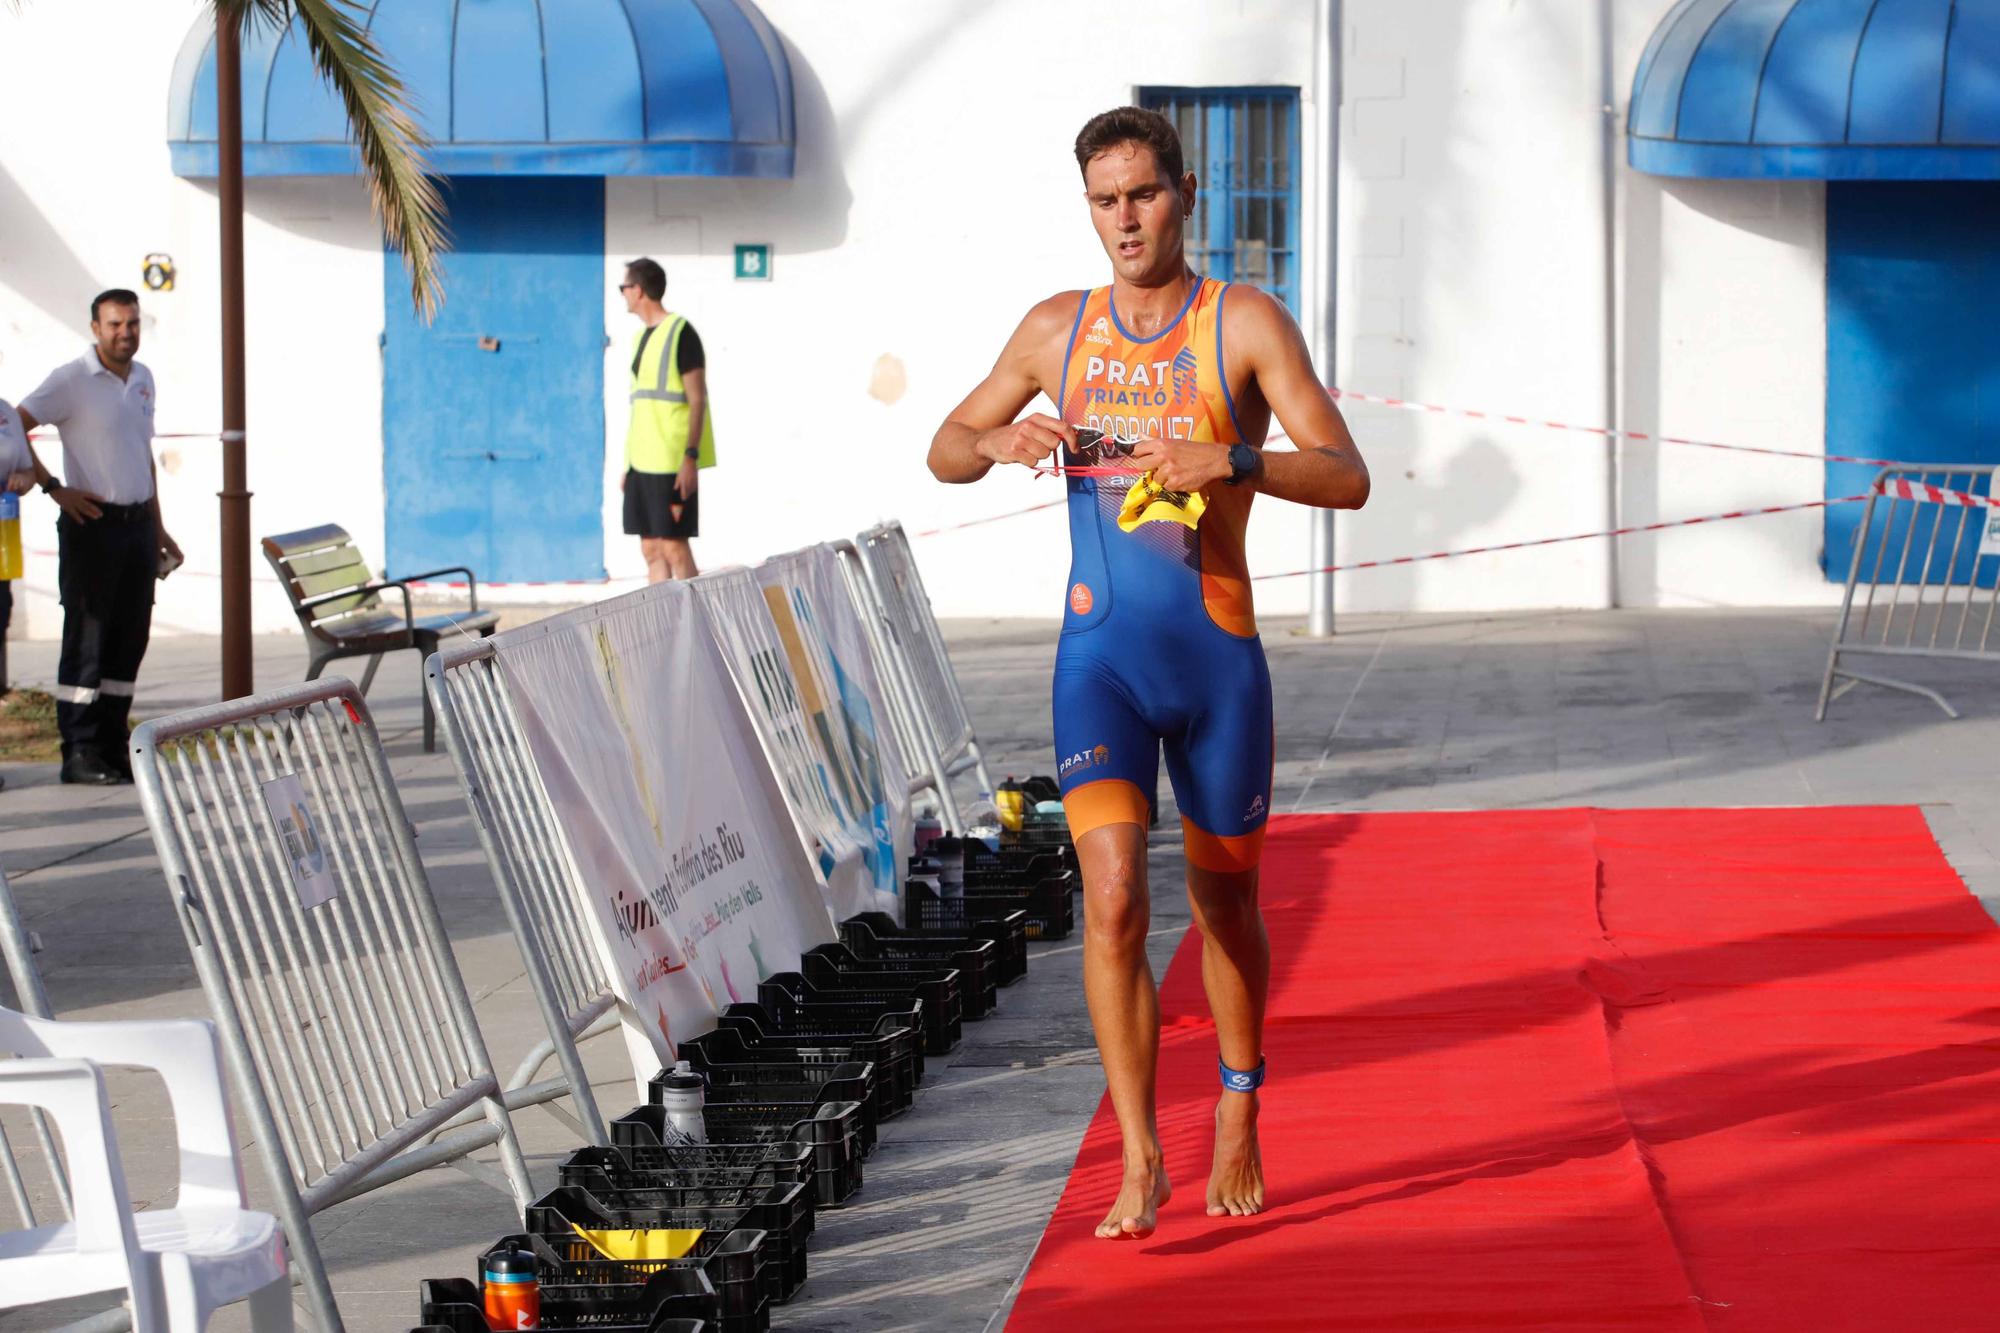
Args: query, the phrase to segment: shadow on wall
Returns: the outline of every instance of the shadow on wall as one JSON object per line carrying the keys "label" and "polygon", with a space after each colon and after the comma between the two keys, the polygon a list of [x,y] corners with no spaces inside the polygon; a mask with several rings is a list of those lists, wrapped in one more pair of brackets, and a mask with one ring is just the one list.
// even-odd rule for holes
{"label": "shadow on wall", "polygon": [[[1797,186],[1772,181],[1679,179],[1649,176],[1621,165],[1623,185],[1619,200],[1622,281],[1620,320],[1620,426],[1655,438],[1664,433],[1688,433],[1684,412],[1678,416],[1663,399],[1667,331],[1664,289],[1669,277],[1666,232],[1669,208],[1677,208],[1739,232],[1791,247],[1800,247],[1813,232],[1801,225],[1800,208],[1824,206],[1816,201],[1801,201]],[[1619,487],[1620,523],[1633,526],[1690,517],[1685,506],[1665,514],[1661,500],[1661,478],[1675,456],[1691,453],[1647,439],[1621,442]],[[1685,600],[1689,594],[1665,587],[1659,561],[1661,537],[1646,535],[1622,540],[1619,576],[1621,605],[1660,606],[1671,592]],[[1706,273],[1684,265],[1673,278],[1680,301],[1709,299],[1718,284],[1739,281],[1725,269]],[[1780,523],[1752,524],[1750,529],[1769,549],[1773,566],[1793,559],[1794,531]],[[1732,437],[1731,442],[1787,445],[1783,440]],[[1797,441],[1786,446],[1812,450],[1823,441]],[[1687,354],[1703,355],[1698,343]]]}
{"label": "shadow on wall", "polygon": [[[1453,183],[1476,180],[1479,173],[1412,163],[1410,138],[1428,132],[1410,99],[1410,77],[1377,82],[1360,79],[1343,114],[1353,128],[1345,137],[1357,181],[1356,254],[1343,262],[1344,280],[1353,284],[1352,383],[1361,390],[1407,398],[1444,389],[1426,362],[1425,326],[1446,327],[1469,320],[1454,285],[1463,265],[1479,263],[1486,239],[1473,185],[1453,189]],[[1514,454],[1519,437],[1441,431],[1424,419],[1399,412],[1372,411],[1348,414],[1378,484],[1342,555],[1348,561],[1396,557],[1468,545],[1475,530],[1483,540],[1507,540],[1512,534],[1488,526],[1506,515],[1525,487]],[[1380,69],[1421,63],[1432,69],[1458,70],[1466,35],[1464,22],[1429,24],[1380,2],[1350,8],[1349,70],[1359,61]],[[1439,146],[1449,164],[1475,163],[1499,152],[1502,127],[1478,115],[1475,101],[1450,98]],[[1353,601],[1369,609],[1406,610],[1419,603],[1427,572],[1421,564],[1360,571]],[[1555,51],[1575,36],[1571,26],[1549,20],[1545,39]],[[1496,339],[1496,353],[1540,354],[1521,340]]]}
{"label": "shadow on wall", "polygon": [[[0,166],[0,235],[6,242],[0,249],[0,280],[60,327],[82,332],[92,298],[107,285],[95,278],[61,233],[5,168]],[[48,368],[34,368],[32,383],[10,385],[12,398],[25,396]],[[22,331],[0,328],[0,351]],[[21,367],[8,368],[0,361],[0,375],[30,374]]]}
{"label": "shadow on wall", "polygon": [[[844,169],[839,126],[823,83],[796,45],[787,39],[784,43],[792,74],[796,125],[795,173],[790,180],[758,180],[698,177],[657,179],[655,189],[655,210],[658,218],[710,219],[723,228],[733,221],[755,224],[760,230],[755,239],[771,243],[779,256],[831,250],[845,243],[853,198]],[[732,238],[719,232],[704,240],[697,229],[692,247],[658,246],[661,253],[728,253]]]}

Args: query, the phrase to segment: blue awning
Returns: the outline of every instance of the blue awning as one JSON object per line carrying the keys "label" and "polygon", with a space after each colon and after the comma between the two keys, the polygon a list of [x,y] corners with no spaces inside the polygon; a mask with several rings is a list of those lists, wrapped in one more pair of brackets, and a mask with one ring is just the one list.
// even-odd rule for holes
{"label": "blue awning", "polygon": [[2000,179],[2000,0],[1679,0],[1654,33],[1635,72],[1629,115],[1629,162],[1643,172],[1678,177],[1912,180]]}
{"label": "blue awning", "polygon": [[[780,37],[750,0],[367,0],[368,27],[412,95],[420,125],[433,142],[428,165],[436,174],[790,177],[794,160],[794,113],[790,68]],[[296,20],[290,28],[245,35],[242,52],[244,170],[252,176],[347,175],[359,170],[340,103],[317,71]],[[204,15],[187,37],[174,70],[168,138],[176,175],[205,178],[218,174],[213,22]]]}

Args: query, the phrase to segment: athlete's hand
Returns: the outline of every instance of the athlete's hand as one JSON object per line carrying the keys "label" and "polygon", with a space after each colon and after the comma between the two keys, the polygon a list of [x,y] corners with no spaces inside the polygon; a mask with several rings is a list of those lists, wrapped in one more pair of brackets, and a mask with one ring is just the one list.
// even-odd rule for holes
{"label": "athlete's hand", "polygon": [[1219,481],[1225,480],[1233,473],[1229,461],[1229,447],[1224,445],[1148,437],[1134,448],[1131,458],[1132,466],[1151,472],[1156,483],[1167,490],[1182,492],[1200,491]]}
{"label": "athlete's hand", "polygon": [[997,463],[1015,463],[1031,467],[1037,466],[1065,444],[1074,447],[1076,436],[1074,428],[1057,418],[1037,413],[1006,426],[980,433],[975,443],[975,452],[981,457]]}

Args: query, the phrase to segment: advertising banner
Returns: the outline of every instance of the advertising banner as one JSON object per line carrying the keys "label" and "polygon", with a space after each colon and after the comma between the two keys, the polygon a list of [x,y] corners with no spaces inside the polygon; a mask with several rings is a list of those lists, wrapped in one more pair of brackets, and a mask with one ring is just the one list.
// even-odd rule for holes
{"label": "advertising banner", "polygon": [[882,910],[902,920],[902,872],[914,843],[914,813],[909,803],[908,780],[887,730],[888,717],[869,642],[831,546],[819,546],[766,560],[756,571],[785,662],[798,691],[798,708],[823,761],[822,782],[861,852],[860,875],[827,887],[836,920],[862,910]]}
{"label": "advertising banner", "polygon": [[755,996],[756,983],[769,972],[794,968],[803,950],[836,936],[784,799],[716,645],[700,601],[686,584],[670,582],[503,633],[495,641],[495,662],[506,679],[532,754],[563,831],[621,1006],[636,1076],[642,1082],[670,1059],[674,1040],[710,1029],[721,1006]]}

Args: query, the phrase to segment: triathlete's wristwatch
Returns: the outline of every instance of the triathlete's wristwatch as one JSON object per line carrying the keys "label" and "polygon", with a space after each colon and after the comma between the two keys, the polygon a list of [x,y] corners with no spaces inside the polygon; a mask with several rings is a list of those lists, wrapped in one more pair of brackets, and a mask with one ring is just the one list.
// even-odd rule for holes
{"label": "triathlete's wristwatch", "polygon": [[1229,447],[1228,458],[1232,472],[1225,483],[1235,487],[1256,473],[1258,465],[1258,455],[1255,449],[1245,443],[1237,443]]}
{"label": "triathlete's wristwatch", "polygon": [[58,476],[52,474],[42,483],[40,488],[52,498],[56,490],[62,487],[63,483]]}

